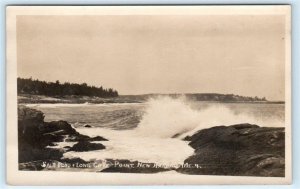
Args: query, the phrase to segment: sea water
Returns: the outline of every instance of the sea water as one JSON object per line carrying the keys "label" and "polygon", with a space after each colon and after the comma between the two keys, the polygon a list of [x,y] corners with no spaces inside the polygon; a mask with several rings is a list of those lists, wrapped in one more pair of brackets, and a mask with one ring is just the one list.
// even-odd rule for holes
{"label": "sea water", "polygon": [[[27,106],[40,110],[45,113],[45,121],[64,120],[69,122],[76,130],[82,134],[92,136],[101,136],[108,139],[108,141],[101,141],[106,147],[106,149],[86,152],[66,152],[63,157],[70,158],[78,157],[88,161],[96,161],[110,159],[118,160],[123,159],[148,163],[155,163],[165,165],[171,165],[183,163],[186,158],[193,154],[194,150],[189,146],[187,141],[182,140],[185,136],[190,135],[201,129],[208,128],[215,126],[245,123],[255,124],[266,127],[284,127],[284,104],[256,103],[229,103],[190,101],[182,97],[177,98],[163,97],[150,99],[144,103],[136,103],[86,104],[27,104]],[[71,146],[75,143],[62,142],[58,146]],[[84,127],[87,123],[91,128]]]}

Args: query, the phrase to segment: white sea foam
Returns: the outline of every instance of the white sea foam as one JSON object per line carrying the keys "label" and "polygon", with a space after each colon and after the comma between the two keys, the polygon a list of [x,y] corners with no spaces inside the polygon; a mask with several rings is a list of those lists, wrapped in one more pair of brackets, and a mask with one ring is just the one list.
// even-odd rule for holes
{"label": "white sea foam", "polygon": [[[90,112],[97,111],[101,114],[91,114],[93,116],[101,115],[105,111],[109,111],[116,108],[115,106],[126,105],[119,108],[123,113],[137,105],[144,105],[138,109],[143,115],[137,127],[131,130],[113,130],[108,128],[94,127],[90,128],[80,127],[76,127],[77,131],[83,134],[91,136],[102,136],[110,141],[101,141],[106,147],[106,149],[86,152],[68,152],[63,155],[66,157],[79,157],[88,161],[94,160],[115,159],[126,159],[134,161],[163,164],[164,165],[172,165],[181,164],[188,157],[193,154],[194,150],[187,144],[189,143],[181,139],[187,135],[190,135],[201,129],[222,125],[229,125],[243,123],[247,123],[256,124],[262,126],[283,126],[283,120],[261,115],[264,119],[259,119],[260,116],[254,116],[236,107],[237,111],[234,111],[227,106],[221,103],[208,103],[202,107],[201,103],[190,102],[183,97],[178,98],[164,97],[158,97],[149,100],[147,103],[139,104],[99,104],[95,105],[87,104],[41,104],[37,106],[44,107],[76,107],[108,106],[106,110],[94,108],[93,111],[82,108],[88,113],[83,112],[82,116],[90,116]],[[58,146],[71,146],[75,143],[62,143]],[[109,123],[115,119],[108,119]],[[115,115],[107,114],[110,117]],[[175,134],[177,138],[172,138]],[[87,124],[95,125],[87,122]],[[56,113],[54,111],[49,113]],[[76,120],[78,116],[76,113]],[[115,117],[118,118],[116,113]]]}
{"label": "white sea foam", "polygon": [[[188,145],[186,141],[180,140],[185,136],[193,133],[201,129],[221,125],[229,125],[241,123],[246,123],[257,124],[263,126],[274,126],[277,124],[282,126],[282,122],[271,120],[269,122],[257,120],[258,119],[244,113],[235,113],[231,110],[223,105],[209,105],[208,107],[200,109],[194,109],[190,106],[190,102],[183,98],[158,97],[154,99],[150,99],[146,104],[143,117],[137,128],[130,130],[114,130],[99,128],[76,128],[80,133],[91,136],[103,136],[110,141],[101,142],[106,146],[106,150],[85,152],[69,152],[64,155],[67,157],[74,157],[78,156],[86,160],[121,159],[137,160],[142,162],[157,163],[167,165],[173,165],[182,163],[188,156],[192,155],[194,150]],[[180,138],[173,138],[171,137],[179,133],[181,134]]]}
{"label": "white sea foam", "polygon": [[227,107],[221,104],[214,104],[202,109],[194,109],[190,106],[190,102],[183,97],[178,98],[162,97],[157,98],[148,100],[146,111],[136,131],[140,133],[140,135],[157,137],[166,138],[171,137],[177,134],[183,134],[182,136],[189,134],[201,129],[208,128],[214,126],[226,125],[230,125],[242,123],[247,123],[256,124],[262,126],[283,126],[283,121],[274,119],[275,118],[270,119],[260,120],[253,116],[249,115],[245,113],[236,113]]}
{"label": "white sea foam", "polygon": [[91,136],[102,136],[110,140],[101,142],[106,146],[106,150],[83,152],[69,152],[64,154],[64,156],[69,158],[74,157],[79,157],[83,159],[88,161],[92,160],[117,159],[126,159],[134,161],[138,161],[146,163],[155,163],[165,165],[173,165],[182,164],[185,159],[189,156],[192,155],[194,150],[184,141],[172,138],[154,138],[149,135],[148,137],[144,136],[140,136],[135,130],[114,130],[99,128],[77,128],[77,131],[83,134]]}

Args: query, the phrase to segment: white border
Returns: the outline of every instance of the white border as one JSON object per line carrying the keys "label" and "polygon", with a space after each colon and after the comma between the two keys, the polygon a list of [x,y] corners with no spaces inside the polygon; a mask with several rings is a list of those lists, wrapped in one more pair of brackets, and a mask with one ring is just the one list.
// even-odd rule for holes
{"label": "white border", "polygon": [[[290,184],[292,176],[291,161],[291,64],[291,39],[290,35],[291,31],[291,7],[288,5],[267,6],[262,6],[74,6],[11,6],[7,7],[7,106],[7,183],[13,185],[112,185],[164,185],[168,184],[172,185],[219,184]],[[140,174],[118,173],[58,172],[34,171],[18,171],[17,114],[17,94],[16,90],[17,82],[17,63],[16,40],[16,15],[286,15],[286,41],[285,92],[286,144],[286,161],[286,170],[284,178],[278,177],[258,177],[236,176],[216,176],[194,175],[164,174]]]}

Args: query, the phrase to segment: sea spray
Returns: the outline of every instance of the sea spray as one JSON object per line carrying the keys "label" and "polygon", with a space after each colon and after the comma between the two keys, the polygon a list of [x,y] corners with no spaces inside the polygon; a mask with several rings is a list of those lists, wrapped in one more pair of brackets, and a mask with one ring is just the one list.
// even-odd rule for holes
{"label": "sea spray", "polygon": [[[260,126],[283,126],[283,121],[269,116],[274,115],[281,114],[282,106],[266,104],[228,104],[209,102],[189,101],[183,97],[175,98],[165,96],[150,99],[145,103],[136,104],[116,105],[111,104],[107,105],[85,105],[81,107],[71,106],[64,106],[52,108],[40,106],[36,107],[42,110],[50,120],[69,120],[74,123],[79,121],[82,124],[89,124],[94,127],[88,128],[81,126],[75,127],[79,133],[93,137],[100,136],[107,138],[110,141],[100,141],[107,148],[103,150],[84,152],[68,152],[63,155],[67,158],[78,157],[88,161],[101,161],[107,159],[121,160],[123,159],[145,163],[154,163],[158,165],[171,165],[182,164],[184,160],[194,153],[194,149],[189,146],[187,141],[180,140],[186,135],[190,135],[199,130],[221,125],[229,125],[241,123],[247,123],[256,124]],[[75,143],[70,143],[63,142],[56,147],[71,146]],[[129,119],[127,122],[117,120]],[[114,127],[106,127],[106,125],[114,125]],[[270,114],[264,114],[267,110]],[[263,107],[268,108],[262,111]],[[255,116],[252,112],[256,112]],[[127,124],[126,128],[123,124]]]}
{"label": "sea spray", "polygon": [[166,138],[172,137],[176,134],[186,132],[194,128],[198,125],[200,119],[198,111],[194,110],[189,106],[188,106],[187,102],[184,97],[174,98],[163,96],[165,97],[159,97],[150,99],[147,103],[145,111],[143,116],[136,130],[140,135],[147,136]]}
{"label": "sea spray", "polygon": [[181,138],[187,135],[202,129],[223,125],[230,125],[242,123],[247,123],[256,124],[262,126],[282,126],[282,121],[274,119],[260,120],[253,116],[245,113],[239,113],[235,112],[221,103],[212,104],[202,108],[192,108],[192,102],[188,100],[183,96],[176,98],[165,96],[160,96],[160,97],[149,99],[143,116],[136,130],[140,135],[147,136],[166,138],[177,136],[181,136]]}

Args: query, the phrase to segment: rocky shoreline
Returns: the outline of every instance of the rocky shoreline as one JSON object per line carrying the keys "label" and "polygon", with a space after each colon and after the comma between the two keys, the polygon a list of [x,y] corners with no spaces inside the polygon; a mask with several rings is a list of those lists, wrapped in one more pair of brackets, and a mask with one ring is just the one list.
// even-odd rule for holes
{"label": "rocky shoreline", "polygon": [[[100,143],[91,143],[97,141],[104,141],[108,140],[100,136],[95,137],[91,137],[78,133],[70,124],[65,121],[60,121],[44,122],[44,114],[40,111],[22,106],[18,106],[18,149],[19,153],[18,158],[20,164],[19,168],[23,170],[39,170],[43,168],[34,164],[40,164],[39,161],[56,161],[69,163],[75,161],[86,162],[78,158],[76,159],[69,159],[63,158],[63,153],[70,151],[85,151],[105,149],[105,146]],[[76,142],[73,147],[61,148],[54,148],[58,142],[64,142],[62,141],[71,142]]]}
{"label": "rocky shoreline", "polygon": [[258,125],[244,124],[237,124],[239,125],[223,126],[219,126],[201,130],[191,136],[186,137],[185,140],[190,141],[189,145],[195,149],[195,153],[184,161],[186,163],[193,164],[197,164],[198,166],[194,168],[182,168],[177,171],[188,174],[226,175],[278,177],[284,177],[285,173],[285,133],[283,128],[259,127]]}
{"label": "rocky shoreline", "polygon": [[[206,175],[226,175],[276,177],[284,177],[285,169],[285,133],[284,128],[261,127],[257,125],[245,124],[227,126],[218,126],[201,130],[190,136],[184,138],[185,141],[189,141],[189,145],[195,149],[194,154],[186,159],[179,167],[164,167],[158,166],[154,163],[146,163],[135,161],[125,160],[104,160],[109,162],[108,166],[101,169],[97,169],[96,172],[112,172],[135,173],[155,173],[167,171],[176,171],[183,174]],[[22,106],[18,106],[18,134],[19,170],[60,170],[46,167],[45,163],[50,165],[55,164],[59,164],[63,166],[68,166],[72,171],[72,165],[81,166],[75,168],[90,169],[89,165],[94,165],[95,162],[88,162],[78,158],[67,159],[63,157],[63,154],[70,151],[81,152],[96,150],[102,150],[106,148],[101,141],[108,141],[102,136],[91,137],[78,133],[70,124],[65,121],[60,121],[44,122],[44,114],[40,111]],[[68,146],[61,148],[55,148],[58,142],[74,142],[74,146]],[[180,153],[180,148],[177,152]]]}

